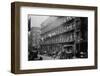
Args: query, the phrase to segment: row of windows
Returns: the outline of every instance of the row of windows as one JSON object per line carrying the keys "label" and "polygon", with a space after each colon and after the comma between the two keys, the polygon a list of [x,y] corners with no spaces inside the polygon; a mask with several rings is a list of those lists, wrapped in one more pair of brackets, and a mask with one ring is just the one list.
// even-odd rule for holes
{"label": "row of windows", "polygon": [[[43,36],[43,44],[57,43],[69,42],[73,41],[77,39],[78,41],[80,38],[80,31],[77,33],[74,32],[76,31],[71,32],[72,29],[76,30],[74,29],[77,28],[81,27],[78,25],[80,25],[80,21],[77,21],[77,23],[73,22],[74,23],[70,23],[70,25],[66,25],[66,24],[61,26],[55,30],[50,32],[51,33],[46,34],[44,38]],[[78,27],[76,27],[76,26],[77,26]]]}
{"label": "row of windows", "polygon": [[69,25],[66,24],[61,26],[60,27],[55,29],[48,33],[41,36],[44,38],[44,39],[50,37],[55,36],[61,34],[65,32],[69,32],[74,29],[76,24],[72,23]]}
{"label": "row of windows", "polygon": [[73,19],[75,19],[75,17],[66,17],[62,16],[64,17],[59,17],[54,21],[53,21],[45,26],[43,27],[41,28],[43,29],[41,29],[43,33],[49,30],[51,30],[51,29],[56,27],[66,22],[68,22]]}
{"label": "row of windows", "polygon": [[57,43],[70,42],[74,41],[75,40],[75,36],[74,33],[68,34],[65,33],[64,35],[60,35],[56,37],[50,38],[43,41],[43,44],[46,44]]}

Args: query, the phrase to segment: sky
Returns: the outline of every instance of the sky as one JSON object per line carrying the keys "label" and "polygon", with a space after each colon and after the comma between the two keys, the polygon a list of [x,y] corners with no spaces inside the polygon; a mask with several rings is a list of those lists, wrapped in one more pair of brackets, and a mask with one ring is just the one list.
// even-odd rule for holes
{"label": "sky", "polygon": [[36,15],[29,15],[29,18],[31,18],[31,27],[41,27],[41,23],[45,21],[49,16]]}

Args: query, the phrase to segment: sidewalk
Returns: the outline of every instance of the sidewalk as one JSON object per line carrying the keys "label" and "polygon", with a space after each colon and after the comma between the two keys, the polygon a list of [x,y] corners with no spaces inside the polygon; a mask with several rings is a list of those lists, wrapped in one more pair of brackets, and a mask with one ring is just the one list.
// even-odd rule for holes
{"label": "sidewalk", "polygon": [[43,60],[54,60],[54,58],[47,56],[42,55],[38,55],[38,56],[43,58]]}

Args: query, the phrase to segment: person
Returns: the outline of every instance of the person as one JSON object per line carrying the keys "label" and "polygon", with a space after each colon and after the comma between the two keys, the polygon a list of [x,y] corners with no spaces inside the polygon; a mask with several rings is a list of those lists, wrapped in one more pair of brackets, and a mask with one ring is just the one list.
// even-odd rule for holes
{"label": "person", "polygon": [[43,60],[43,58],[41,56],[39,60]]}
{"label": "person", "polygon": [[30,49],[29,56],[29,60],[36,60],[34,59],[38,57],[38,52],[37,48],[33,47],[31,51]]}
{"label": "person", "polygon": [[60,59],[67,59],[67,57],[66,50],[63,48],[60,54]]}

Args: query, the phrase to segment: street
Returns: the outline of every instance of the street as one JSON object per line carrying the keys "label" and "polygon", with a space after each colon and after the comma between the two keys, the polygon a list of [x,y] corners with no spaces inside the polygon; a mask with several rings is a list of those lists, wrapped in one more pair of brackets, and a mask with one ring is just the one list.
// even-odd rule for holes
{"label": "street", "polygon": [[38,56],[43,58],[43,60],[54,60],[54,58],[47,56],[42,55],[38,55]]}

